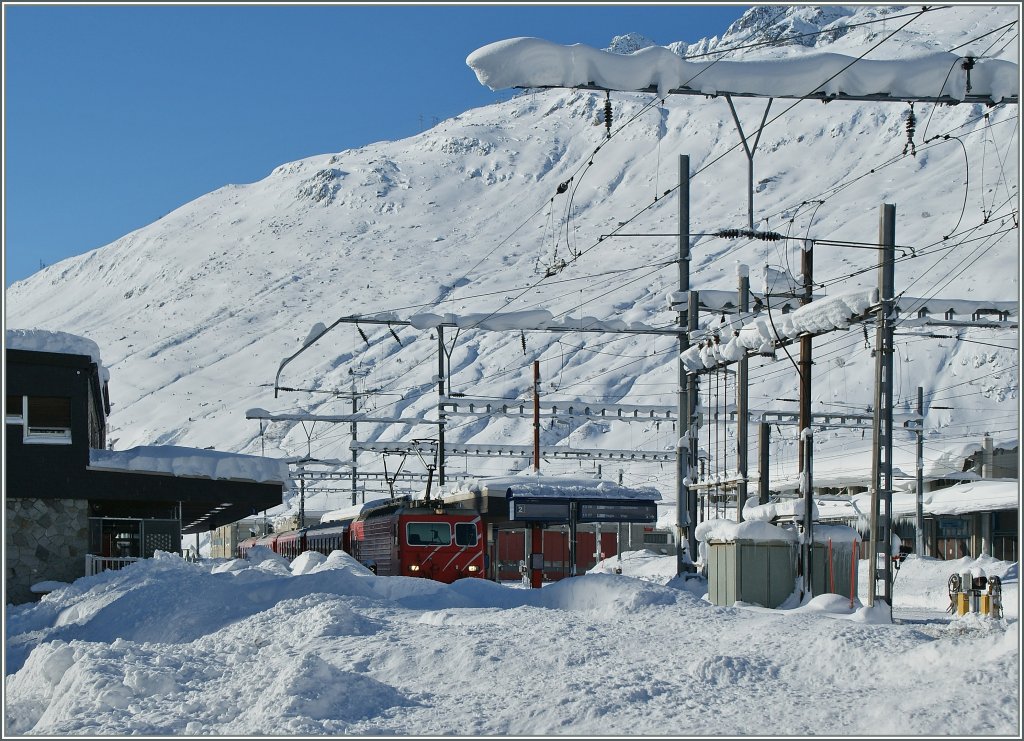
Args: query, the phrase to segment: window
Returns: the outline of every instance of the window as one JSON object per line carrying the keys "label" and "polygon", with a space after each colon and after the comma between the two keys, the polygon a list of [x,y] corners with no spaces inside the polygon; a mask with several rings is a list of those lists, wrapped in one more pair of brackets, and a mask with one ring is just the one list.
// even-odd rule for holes
{"label": "window", "polygon": [[476,523],[457,523],[455,526],[455,534],[456,544],[460,546],[475,546],[477,543],[477,530]]}
{"label": "window", "polygon": [[27,397],[25,402],[24,437],[25,442],[49,442],[66,443],[71,441],[71,399],[66,397]]}
{"label": "window", "polygon": [[643,534],[643,543],[650,544],[669,544],[669,537],[668,533],[662,532],[654,532],[646,533]]}
{"label": "window", "polygon": [[939,538],[967,538],[969,534],[968,529],[968,523],[966,519],[957,517],[940,517],[936,519],[937,525],[937,534]]}
{"label": "window", "polygon": [[5,420],[7,424],[23,424],[23,397],[19,395],[6,395]]}
{"label": "window", "polygon": [[447,522],[408,522],[407,527],[407,544],[412,545],[449,545],[451,541],[451,528]]}

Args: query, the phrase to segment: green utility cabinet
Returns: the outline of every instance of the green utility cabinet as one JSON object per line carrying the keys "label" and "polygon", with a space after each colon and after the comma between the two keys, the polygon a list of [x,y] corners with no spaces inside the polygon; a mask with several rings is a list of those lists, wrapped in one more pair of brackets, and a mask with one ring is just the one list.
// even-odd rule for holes
{"label": "green utility cabinet", "polygon": [[[708,546],[708,598],[714,605],[731,606],[737,601],[775,608],[781,605],[794,591],[798,585],[797,562],[800,545],[790,541],[757,541],[739,539],[732,541],[709,541]],[[851,592],[851,579],[854,597],[856,595],[856,567],[852,564],[853,544],[833,544],[829,563],[830,551],[825,544],[815,542],[812,553],[812,591],[816,595],[832,592],[848,597]]]}

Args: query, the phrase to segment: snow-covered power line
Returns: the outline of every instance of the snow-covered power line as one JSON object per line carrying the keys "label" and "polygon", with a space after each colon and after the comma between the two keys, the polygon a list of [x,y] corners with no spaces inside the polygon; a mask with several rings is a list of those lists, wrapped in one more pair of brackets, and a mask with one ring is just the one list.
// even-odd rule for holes
{"label": "snow-covered power line", "polygon": [[[664,47],[650,47],[627,56],[598,50],[579,44],[565,46],[535,38],[513,38],[483,46],[469,55],[467,62],[481,83],[494,90],[514,88],[572,87],[590,89],[656,93],[661,97],[669,94],[863,101],[888,101],[997,104],[1017,102],[1019,78],[1017,65],[1007,61],[939,53],[909,59],[867,60],[831,53],[808,55],[795,59],[744,61],[688,62]],[[822,86],[822,73],[832,75]],[[687,82],[696,79],[698,84],[691,88]]]}
{"label": "snow-covered power line", "polygon": [[325,422],[332,423],[367,423],[390,424],[419,425],[419,424],[438,425],[438,421],[419,418],[381,417],[375,417],[365,414],[325,415],[294,413],[272,413],[259,408],[254,408],[246,411],[246,418],[273,421]]}
{"label": "snow-covered power line", "polygon": [[[670,462],[675,460],[675,451],[609,449],[591,448],[572,448],[540,446],[540,455],[544,458],[583,460],[609,460],[643,462]],[[466,444],[448,444],[446,454],[454,456],[516,457],[533,457],[535,450],[534,446],[526,445],[482,444]],[[351,446],[352,451],[383,453],[433,452],[433,447],[429,445],[403,442],[353,442]]]}

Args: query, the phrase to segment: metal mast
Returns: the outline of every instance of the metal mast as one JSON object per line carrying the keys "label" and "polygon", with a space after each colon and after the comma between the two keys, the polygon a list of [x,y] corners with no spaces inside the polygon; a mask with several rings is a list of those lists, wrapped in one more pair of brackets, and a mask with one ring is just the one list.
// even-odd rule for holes
{"label": "metal mast", "polygon": [[[677,563],[676,574],[681,575],[684,571],[683,548],[683,534],[685,528],[690,543],[694,543],[693,532],[694,523],[688,517],[688,489],[685,482],[689,474],[689,430],[692,411],[689,407],[686,389],[687,373],[680,359],[677,363],[677,399],[678,415],[676,451],[676,559]],[[689,155],[679,155],[679,191],[678,286],[680,293],[689,291],[690,246],[689,203]],[[689,334],[684,331],[689,324],[688,308],[678,311],[677,324],[680,330],[678,342],[680,355],[690,348]],[[690,559],[694,560],[695,552],[690,549]]]}
{"label": "metal mast", "polygon": [[895,225],[895,204],[883,204],[880,209],[878,275],[879,305],[876,323],[875,357],[876,361],[873,436],[872,494],[870,524],[868,604],[873,607],[877,594],[879,581],[883,581],[882,598],[891,611],[891,597],[892,575],[891,566],[892,454],[893,344],[893,327],[891,317],[894,293]]}

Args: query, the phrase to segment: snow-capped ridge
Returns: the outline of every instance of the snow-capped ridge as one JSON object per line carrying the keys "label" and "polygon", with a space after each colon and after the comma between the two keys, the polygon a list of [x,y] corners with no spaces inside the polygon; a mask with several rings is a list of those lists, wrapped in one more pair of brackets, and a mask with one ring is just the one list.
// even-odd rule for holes
{"label": "snow-capped ridge", "polygon": [[[612,138],[602,124],[605,95],[587,90],[530,90],[460,115],[414,137],[286,162],[257,182],[222,187],[97,250],[57,263],[7,289],[7,323],[88,336],[96,343],[111,374],[112,425],[122,449],[165,443],[258,455],[351,459],[348,430],[275,419],[263,428],[245,410],[295,411],[334,417],[352,413],[351,392],[360,410],[391,418],[438,419],[438,341],[444,341],[447,393],[507,400],[531,398],[533,360],[541,362],[540,393],[554,401],[675,405],[678,313],[664,299],[677,291],[678,154],[690,157],[691,288],[704,295],[698,336],[721,326],[719,311],[736,302],[736,263],[797,278],[802,238],[832,241],[815,250],[815,282],[827,283],[827,296],[868,294],[877,284],[875,251],[851,247],[877,241],[879,204],[897,206],[897,292],[926,297],[929,312],[1012,301],[1018,289],[1013,207],[1018,158],[991,155],[1017,152],[1016,107],[917,106],[916,156],[906,153],[909,105],[900,103],[773,103],[754,161],[753,214],[758,227],[793,237],[773,243],[713,236],[722,230],[748,225],[747,163],[729,107],[722,98],[614,92]],[[958,470],[990,426],[985,420],[1019,398],[1015,351],[1000,330],[934,329],[908,319],[920,306],[900,307],[903,331],[950,335],[950,339],[915,337],[894,367],[903,397],[921,382],[940,408],[946,387],[960,388],[978,403],[929,413],[928,460]],[[872,403],[873,363],[860,328],[831,318],[815,347],[814,404],[821,409],[864,409]],[[1012,19],[1010,7],[954,6],[925,14],[877,52],[897,58],[948,50]],[[567,424],[545,420],[542,445],[671,450],[680,436],[667,424],[640,426],[600,420]],[[534,434],[529,420],[496,417],[449,419],[451,443],[528,444]],[[841,481],[863,475],[856,440],[820,435],[822,473]],[[751,361],[752,392],[767,399],[793,398],[792,376],[759,357]],[[794,60],[828,51],[855,58],[881,23],[856,27],[836,41],[786,51]],[[762,345],[802,316],[772,304],[747,320]],[[650,483],[672,499],[674,472],[631,463],[623,465],[625,484]],[[458,462],[474,476],[504,475],[528,466],[522,460],[480,458]],[[434,432],[359,423],[360,439],[393,442]],[[762,118],[766,102],[736,99],[737,113],[748,135]],[[787,486],[796,474],[779,437],[772,482]],[[878,19],[877,9],[857,7],[831,24]],[[307,509],[335,510],[348,495],[324,494]],[[360,455],[360,470],[381,471],[381,456]],[[630,56],[679,57],[666,48],[646,48]],[[551,473],[578,472],[579,462],[553,461]],[[311,327],[329,327],[342,316],[367,320],[339,324],[316,339]],[[1016,431],[994,431],[998,445],[1015,445]],[[306,344],[306,349],[274,379],[281,362]],[[897,469],[913,471],[910,459],[893,461]],[[654,329],[666,336],[629,334]]]}

